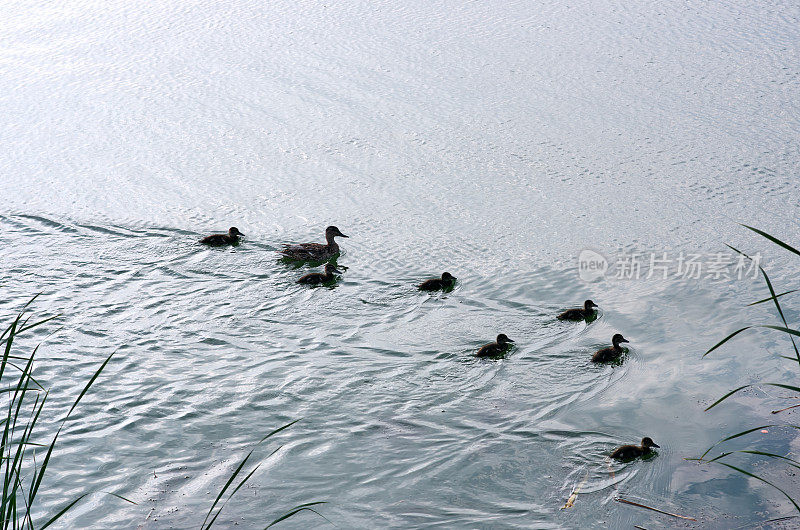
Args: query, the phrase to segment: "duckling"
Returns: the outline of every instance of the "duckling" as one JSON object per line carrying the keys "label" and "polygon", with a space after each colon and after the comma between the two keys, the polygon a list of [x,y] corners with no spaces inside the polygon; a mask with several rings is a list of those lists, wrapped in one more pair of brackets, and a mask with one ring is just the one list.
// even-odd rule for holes
{"label": "duckling", "polygon": [[448,289],[454,286],[456,279],[449,272],[445,272],[441,275],[441,279],[436,278],[427,280],[422,283],[418,286],[418,289],[424,291],[434,291]]}
{"label": "duckling", "polygon": [[240,237],[245,236],[235,227],[230,227],[227,234],[215,234],[205,237],[200,240],[201,244],[212,246],[237,245]]}
{"label": "duckling", "polygon": [[326,245],[315,243],[305,243],[297,245],[284,245],[284,249],[280,252],[284,257],[297,260],[308,261],[313,261],[324,260],[339,254],[340,250],[334,238],[338,236],[347,238],[350,236],[344,235],[336,226],[328,226],[325,231]]}
{"label": "duckling", "polygon": [[559,320],[578,321],[593,317],[595,312],[594,312],[593,308],[598,307],[592,300],[586,300],[583,308],[576,308],[567,310],[557,316],[558,321]]}
{"label": "duckling", "polygon": [[509,338],[504,334],[498,334],[496,341],[485,345],[480,348],[476,355],[478,357],[495,357],[503,355],[514,341]]}
{"label": "duckling", "polygon": [[652,452],[650,448],[659,448],[660,446],[654,443],[652,439],[648,437],[644,437],[641,442],[641,446],[633,445],[624,445],[617,448],[611,453],[611,458],[622,460],[628,460],[647,455]]}
{"label": "duckling", "polygon": [[607,347],[599,350],[592,356],[592,362],[604,362],[613,361],[619,358],[624,351],[620,344],[621,343],[628,343],[629,341],[624,338],[621,334],[615,334],[612,338],[613,347]]}
{"label": "duckling", "polygon": [[318,284],[331,282],[334,278],[333,273],[343,273],[333,263],[326,263],[324,268],[325,272],[323,273],[309,273],[297,280],[297,283],[302,284],[314,285]]}

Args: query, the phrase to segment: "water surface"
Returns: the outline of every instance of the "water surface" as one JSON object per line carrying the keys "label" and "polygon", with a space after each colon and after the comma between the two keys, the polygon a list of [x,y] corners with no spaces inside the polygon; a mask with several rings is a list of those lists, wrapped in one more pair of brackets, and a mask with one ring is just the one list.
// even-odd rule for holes
{"label": "water surface", "polygon": [[[136,507],[95,492],[68,514],[64,527],[196,529],[225,479],[259,438],[280,425],[303,418],[257,455],[284,446],[223,511],[219,526],[259,527],[301,501],[327,500],[320,511],[340,528],[479,527],[515,528],[660,527],[677,521],[613,501],[618,496],[698,518],[697,528],[731,528],[793,513],[790,505],[767,487],[720,468],[687,462],[726,433],[775,420],[768,412],[787,403],[780,391],[754,391],[708,413],[702,410],[732,387],[766,378],[791,382],[797,369],[778,357],[791,351],[778,335],[753,332],[704,360],[701,353],[737,326],[776,319],[767,305],[744,309],[744,304],[768,295],[759,281],[678,277],[580,281],[575,258],[587,247],[613,258],[623,253],[717,253],[726,242],[750,252],[761,251],[778,288],[796,288],[796,262],[735,224],[743,221],[797,242],[800,106],[800,8],[793,3],[613,2],[478,3],[432,2],[262,3],[238,0],[224,3],[28,2],[5,6],[0,54],[1,314],[10,316],[39,291],[34,311],[61,319],[29,336],[27,347],[42,341],[37,375],[52,389],[47,433],[100,362],[115,349],[116,356],[66,429],[50,468],[42,509],[52,512],[67,499],[89,491],[112,491],[137,501]],[[348,268],[336,288],[307,289],[293,284],[306,271],[281,264],[275,252],[283,242],[319,240],[330,223],[349,235],[338,263]],[[656,459],[623,465],[607,463],[608,451],[645,435],[663,446]],[[587,360],[618,331],[631,340],[631,353],[620,366],[595,366]],[[589,297],[603,308],[592,325],[557,322],[553,315]],[[248,237],[235,249],[202,249],[198,237],[234,224]],[[502,331],[518,342],[505,360],[477,360],[471,353]],[[447,269],[461,280],[449,295],[418,293],[414,284]],[[777,430],[761,440],[769,450],[789,452],[798,442]],[[755,468],[798,490],[795,478],[760,461]],[[311,513],[286,522],[295,528],[331,526]],[[559,510],[577,484],[584,484],[573,509]],[[800,321],[797,310],[786,310],[792,326]]]}

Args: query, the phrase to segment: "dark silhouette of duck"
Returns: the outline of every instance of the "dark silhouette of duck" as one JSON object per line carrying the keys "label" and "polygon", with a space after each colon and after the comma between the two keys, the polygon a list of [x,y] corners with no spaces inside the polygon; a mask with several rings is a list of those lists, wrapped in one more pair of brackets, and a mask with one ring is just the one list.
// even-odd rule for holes
{"label": "dark silhouette of duck", "polygon": [[439,280],[439,278],[430,279],[425,281],[418,286],[418,289],[424,291],[437,291],[451,288],[455,285],[456,278],[452,276],[449,272],[444,272]]}
{"label": "dark silhouette of duck", "polygon": [[628,343],[629,341],[624,338],[621,334],[615,334],[612,338],[612,347],[607,347],[599,350],[592,356],[592,362],[608,362],[617,360],[624,352],[623,348],[620,345],[620,343]]}
{"label": "dark silhouette of duck", "polygon": [[300,284],[313,285],[327,283],[332,281],[335,279],[332,273],[343,273],[333,263],[325,263],[325,273],[308,273],[296,281]]}
{"label": "dark silhouette of duck", "polygon": [[504,334],[499,334],[495,342],[490,343],[483,346],[479,349],[476,355],[478,357],[495,357],[502,356],[509,348],[514,341],[510,339]]}
{"label": "dark silhouette of duck", "polygon": [[611,458],[622,460],[629,460],[644,456],[652,453],[651,448],[659,448],[660,446],[654,443],[652,439],[648,437],[644,437],[641,442],[641,446],[633,445],[624,445],[617,448],[611,453]]}
{"label": "dark silhouette of duck", "polygon": [[593,317],[595,313],[593,308],[598,307],[592,300],[586,300],[583,308],[576,308],[567,310],[558,315],[557,318],[559,320],[578,321]]}
{"label": "dark silhouette of duck", "polygon": [[338,245],[335,241],[335,237],[350,237],[345,235],[336,226],[328,226],[325,232],[326,244],[324,245],[317,243],[306,243],[295,245],[284,245],[284,249],[280,251],[283,256],[290,259],[306,261],[316,261],[328,259],[339,254],[340,250]]}
{"label": "dark silhouette of duck", "polygon": [[245,236],[235,227],[231,227],[227,234],[215,234],[205,237],[200,240],[200,243],[211,246],[216,246],[235,245],[239,243],[240,237]]}

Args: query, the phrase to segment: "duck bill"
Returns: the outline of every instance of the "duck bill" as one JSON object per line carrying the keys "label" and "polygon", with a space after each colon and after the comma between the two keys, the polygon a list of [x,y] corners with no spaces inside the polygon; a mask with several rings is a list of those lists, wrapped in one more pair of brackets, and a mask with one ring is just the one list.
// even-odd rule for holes
{"label": "duck bill", "polygon": [[658,444],[654,443],[652,443],[652,447],[659,448],[661,447]]}
{"label": "duck bill", "polygon": [[337,235],[340,237],[348,238],[350,237],[340,232]]}
{"label": "duck bill", "polygon": [[623,339],[618,342],[622,343],[628,343],[630,342],[626,339]]}
{"label": "duck bill", "polygon": [[511,339],[507,339],[505,340],[509,343],[515,343],[515,341]]}
{"label": "duck bill", "polygon": [[338,268],[333,267],[332,272],[339,273],[337,274],[341,274],[344,272]]}

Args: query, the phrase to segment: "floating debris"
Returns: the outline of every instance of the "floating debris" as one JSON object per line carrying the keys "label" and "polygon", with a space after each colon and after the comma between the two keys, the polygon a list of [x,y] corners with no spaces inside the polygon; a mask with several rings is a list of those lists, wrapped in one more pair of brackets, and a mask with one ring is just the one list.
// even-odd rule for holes
{"label": "floating debris", "polygon": [[573,507],[576,500],[577,496],[580,491],[584,486],[588,480],[588,470],[587,470],[582,480],[573,490],[569,497],[565,503],[560,509],[562,510]]}

